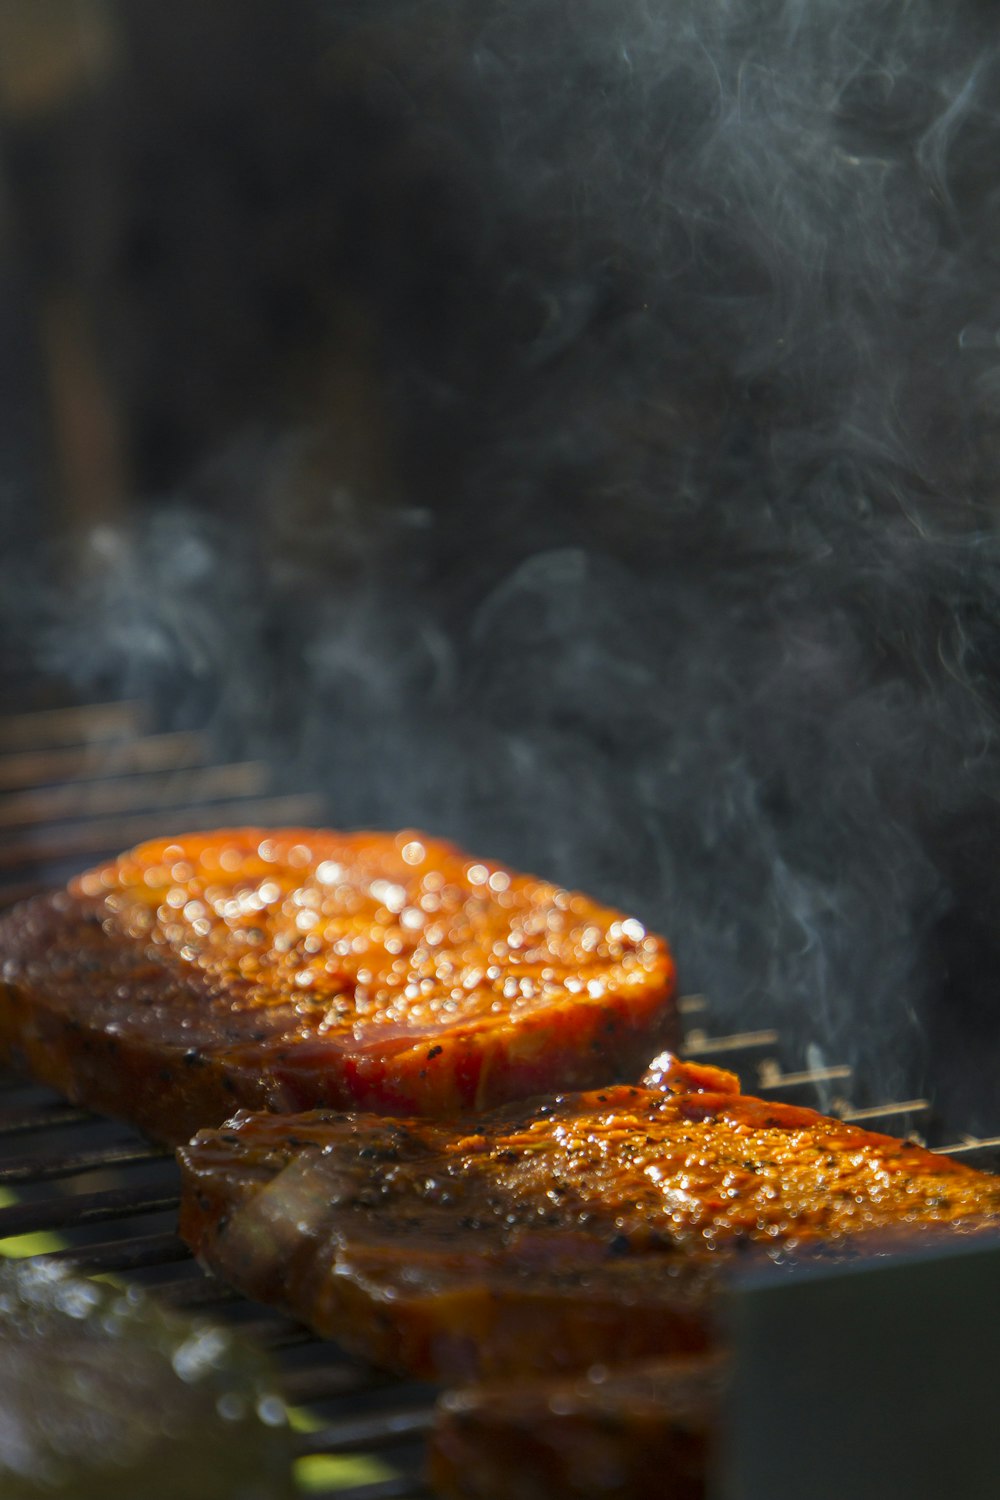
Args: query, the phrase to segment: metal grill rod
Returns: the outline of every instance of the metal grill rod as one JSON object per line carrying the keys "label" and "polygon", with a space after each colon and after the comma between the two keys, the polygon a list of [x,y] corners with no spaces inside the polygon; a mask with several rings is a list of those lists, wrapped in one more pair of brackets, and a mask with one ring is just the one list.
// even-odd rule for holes
{"label": "metal grill rod", "polygon": [[99,1169],[130,1167],[169,1159],[169,1154],[161,1148],[138,1144],[116,1145],[44,1160],[27,1158],[0,1166],[0,1184],[21,1184],[33,1182],[52,1181]]}
{"label": "metal grill rod", "polygon": [[54,820],[147,811],[184,804],[224,801],[263,793],[269,782],[269,770],[264,763],[250,761],[161,774],[138,773],[130,777],[95,780],[83,786],[70,784],[9,794],[0,803],[0,827],[20,827],[51,824]]}
{"label": "metal grill rod", "polygon": [[771,1028],[717,1037],[711,1037],[699,1029],[690,1033],[686,1041],[684,1050],[686,1055],[696,1058],[718,1055],[766,1046],[771,1047],[779,1044],[779,1033]]}
{"label": "metal grill rod", "polygon": [[375,1416],[346,1419],[326,1426],[312,1433],[302,1434],[297,1439],[297,1451],[301,1454],[320,1452],[344,1453],[363,1448],[384,1447],[427,1435],[433,1424],[433,1412],[426,1408],[379,1412]]}
{"label": "metal grill rod", "polygon": [[174,1209],[179,1205],[179,1193],[174,1189],[159,1192],[145,1185],[129,1189],[113,1189],[96,1193],[53,1197],[40,1202],[28,1201],[0,1208],[0,1238],[54,1229],[66,1229]]}
{"label": "metal grill rod", "polygon": [[128,1270],[190,1259],[190,1250],[175,1233],[167,1233],[121,1238],[99,1244],[75,1246],[49,1253],[48,1259],[58,1262],[67,1262],[85,1269],[93,1274],[117,1270]]}
{"label": "metal grill rod", "polygon": [[145,708],[139,701],[122,700],[103,704],[77,705],[5,715],[0,721],[0,747],[7,749],[62,744],[68,745],[115,739],[140,732],[146,720]]}
{"label": "metal grill rod", "polygon": [[137,772],[179,770],[200,765],[204,759],[204,747],[200,735],[189,731],[175,731],[105,744],[90,744],[57,749],[35,750],[0,755],[0,790],[11,790],[128,775]]}

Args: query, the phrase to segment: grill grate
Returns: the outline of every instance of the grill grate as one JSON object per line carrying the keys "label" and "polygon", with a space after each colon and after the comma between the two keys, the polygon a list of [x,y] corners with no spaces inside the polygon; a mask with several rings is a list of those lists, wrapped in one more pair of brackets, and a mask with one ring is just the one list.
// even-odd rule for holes
{"label": "grill grate", "polygon": [[311,793],[276,795],[270,791],[271,770],[261,762],[212,763],[212,748],[204,736],[192,731],[150,732],[147,714],[139,703],[76,706],[0,717],[0,908],[64,880],[82,868],[151,837],[227,824],[309,824],[323,819],[323,799]]}
{"label": "grill grate", "polygon": [[[112,1271],[140,1284],[166,1304],[228,1323],[269,1352],[286,1401],[307,1415],[294,1446],[307,1494],[335,1500],[423,1500],[423,1440],[432,1419],[434,1390],[426,1385],[388,1378],[318,1338],[282,1314],[246,1301],[202,1272],[174,1231],[179,1185],[175,1161],[121,1125],[67,1105],[51,1092],[0,1074],[0,1254],[49,1254],[90,1274]],[[7,837],[0,851],[0,906],[60,880],[90,861],[162,832],[226,822],[322,821],[322,805],[315,797],[248,796],[266,791],[266,774],[255,765],[206,766],[207,749],[196,735],[147,735],[140,706],[120,703],[0,719],[0,829]],[[688,1055],[737,1070],[747,1089],[782,1101],[812,1105],[896,1134],[918,1134],[934,1149],[944,1149],[986,1169],[1000,1169],[1000,1138],[949,1141],[927,1100],[889,1101],[859,1109],[850,1104],[851,1069],[839,1064],[785,1072],[778,1033],[771,1030],[712,1036],[707,999],[692,994],[680,1000]]]}
{"label": "grill grate", "polygon": [[[298,1459],[327,1461],[330,1483],[308,1487],[308,1494],[346,1500],[421,1500],[422,1439],[431,1421],[433,1392],[429,1386],[393,1380],[353,1359],[278,1312],[249,1303],[203,1274],[175,1232],[178,1180],[175,1161],[115,1123],[63,1106],[49,1090],[26,1087],[10,1075],[1,1075],[0,1084],[0,1170],[0,1183],[8,1200],[0,1210],[0,1253],[18,1256],[41,1254],[89,1274],[114,1272],[126,1276],[169,1305],[229,1324],[267,1351],[278,1373],[280,1393],[295,1410],[306,1408],[311,1430],[295,1434],[294,1451]],[[81,1133],[93,1138],[79,1150]]]}

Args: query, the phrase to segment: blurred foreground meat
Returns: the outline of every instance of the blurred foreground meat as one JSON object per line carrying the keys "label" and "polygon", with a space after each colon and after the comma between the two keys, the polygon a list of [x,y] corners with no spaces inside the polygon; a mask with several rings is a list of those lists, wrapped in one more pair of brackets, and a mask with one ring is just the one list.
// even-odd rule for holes
{"label": "blurred foreground meat", "polygon": [[467,1379],[583,1368],[704,1347],[712,1338],[712,1310],[719,1275],[737,1251],[840,1241],[900,1226],[974,1227],[1000,1217],[1000,1180],[908,1144],[815,1113],[739,1095],[731,1075],[659,1062],[653,1087],[617,1086],[509,1105],[468,1122],[439,1123],[317,1111],[292,1119],[242,1114],[218,1131],[201,1132],[180,1154],[184,1180],[180,1230],[204,1263],[251,1297],[280,1304],[316,1329],[383,1365],[441,1379]]}
{"label": "blurred foreground meat", "polygon": [[440,1402],[430,1450],[430,1477],[435,1490],[447,1500],[554,1500],[705,1500],[711,1451],[717,1431],[725,1368],[720,1356],[652,1361],[619,1371],[596,1365],[585,1375],[514,1382],[450,1392]]}
{"label": "blurred foreground meat", "polygon": [[199,1500],[293,1500],[298,1493],[292,1479],[293,1444],[268,1364],[228,1330],[162,1310],[136,1287],[117,1287],[65,1274],[60,1267],[42,1262],[0,1262],[0,1494],[7,1500],[175,1500],[196,1494]]}
{"label": "blurred foreground meat", "polygon": [[68,891],[28,901],[0,921],[0,1054],[79,1103],[128,1119],[154,1137],[174,1144],[226,1119],[238,1107],[289,1111],[323,1105],[405,1114],[455,1114],[561,1087],[580,1087],[638,1073],[651,1051],[674,1032],[673,964],[664,944],[632,919],[577,895],[418,835],[243,829],[188,835],[145,845],[75,880]]}

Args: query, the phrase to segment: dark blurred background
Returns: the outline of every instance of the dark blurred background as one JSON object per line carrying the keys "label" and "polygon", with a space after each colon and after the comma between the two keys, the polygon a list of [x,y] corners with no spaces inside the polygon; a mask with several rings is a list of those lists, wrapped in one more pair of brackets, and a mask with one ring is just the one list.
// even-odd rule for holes
{"label": "dark blurred background", "polygon": [[0,619],[7,707],[122,697],[143,699],[161,729],[197,728],[226,754],[263,756],[287,789],[318,788],[335,823],[425,827],[627,906],[672,939],[686,989],[706,989],[722,1025],[780,1025],[792,1064],[852,1061],[862,1100],[924,1090],[957,1125],[1000,1129],[997,1047],[1000,593],[996,523],[1000,377],[1000,130],[995,12],[973,2],[693,0],[275,3],[258,0],[8,0],[0,6]]}

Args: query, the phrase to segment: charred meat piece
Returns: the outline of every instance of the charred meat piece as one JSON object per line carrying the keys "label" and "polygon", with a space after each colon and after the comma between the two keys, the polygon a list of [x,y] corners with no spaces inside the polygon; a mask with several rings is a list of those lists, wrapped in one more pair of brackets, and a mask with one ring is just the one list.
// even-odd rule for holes
{"label": "charred meat piece", "polygon": [[448,1393],[440,1401],[430,1447],[429,1477],[436,1492],[446,1500],[533,1500],[664,1500],[705,1500],[710,1454],[716,1443],[726,1363],[720,1356],[646,1362],[621,1371],[598,1365],[576,1377],[546,1378],[475,1387]]}
{"label": "charred meat piece", "polygon": [[722,1091],[683,1092],[684,1069],[659,1066],[666,1087],[615,1086],[503,1107],[472,1122],[445,1123],[315,1111],[293,1119],[242,1114],[220,1131],[200,1133],[180,1154],[184,1181],[180,1231],[205,1264],[252,1297],[279,1303],[319,1331],[388,1366],[439,1377],[463,1379],[577,1367],[708,1343],[714,1278],[738,1249],[837,1240],[902,1224],[977,1225],[1000,1216],[1000,1180],[910,1145],[801,1109]]}
{"label": "charred meat piece", "polygon": [[128,1119],[158,1139],[176,1143],[229,1117],[239,1106],[288,1112],[320,1105],[409,1114],[456,1114],[549,1090],[637,1074],[659,1039],[668,1040],[675,1027],[672,962],[664,944],[634,920],[577,895],[418,835],[251,829],[199,834],[148,844],[76,879],[67,891],[27,902],[0,920],[0,1054],[80,1103]]}
{"label": "charred meat piece", "polygon": [[285,1308],[315,1330],[375,1365],[403,1374],[456,1382],[578,1370],[613,1356],[616,1363],[672,1351],[701,1351],[710,1341],[718,1286],[717,1267],[707,1258],[626,1258],[591,1247],[548,1244],[505,1265],[468,1246],[476,1225],[468,1220],[459,1232],[466,1243],[451,1254],[443,1230],[433,1235],[433,1246],[417,1247],[409,1234],[395,1247],[389,1227],[376,1243],[334,1243],[318,1228],[331,1179],[303,1164],[266,1193],[234,1210],[220,1208],[202,1195],[196,1212],[219,1217],[212,1229],[186,1211],[187,1234],[206,1265],[250,1297]]}

